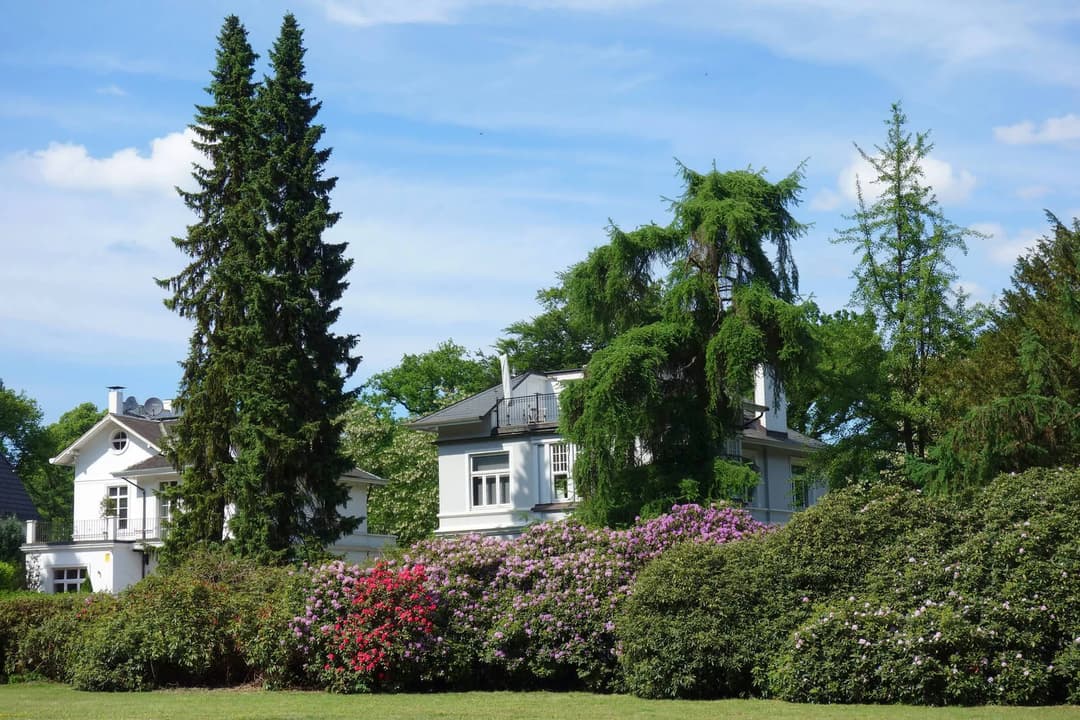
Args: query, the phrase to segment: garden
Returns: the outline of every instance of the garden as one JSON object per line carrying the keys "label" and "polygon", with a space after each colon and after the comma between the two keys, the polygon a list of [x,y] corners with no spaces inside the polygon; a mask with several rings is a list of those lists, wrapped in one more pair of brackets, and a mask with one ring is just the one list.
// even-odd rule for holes
{"label": "garden", "polygon": [[336,694],[495,691],[579,691],[654,699],[765,698],[792,702],[947,706],[1080,704],[1080,470],[1035,469],[1001,477],[965,497],[939,497],[901,486],[880,483],[835,491],[779,529],[765,527],[738,508],[686,504],[622,530],[590,528],[573,521],[535,526],[511,542],[476,536],[422,541],[366,568],[335,562],[274,569],[222,554],[205,553],[116,595],[8,595],[0,599],[0,654],[5,679],[62,681],[77,690],[118,691],[200,687],[331,691]]}

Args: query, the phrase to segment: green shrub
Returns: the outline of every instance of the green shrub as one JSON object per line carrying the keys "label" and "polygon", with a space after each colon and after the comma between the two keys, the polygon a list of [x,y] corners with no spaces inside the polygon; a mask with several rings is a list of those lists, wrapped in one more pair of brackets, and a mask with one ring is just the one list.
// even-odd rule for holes
{"label": "green shrub", "polygon": [[288,572],[274,568],[264,568],[217,552],[197,555],[167,573],[150,576],[119,595],[116,612],[95,618],[83,627],[78,653],[69,674],[75,687],[88,690],[141,690],[167,686],[225,685],[259,679],[269,684],[285,685],[291,681],[289,666],[296,664],[284,649],[288,620],[296,610],[290,605]]}
{"label": "green shrub", "polygon": [[72,595],[46,595],[28,592],[23,592],[0,596],[0,679],[7,679],[10,675],[23,672],[16,657],[20,639],[26,635],[30,629],[41,625],[49,618],[57,615],[73,613],[80,601],[85,601],[85,597],[80,598]]}
{"label": "green shrub", "polygon": [[928,704],[1041,704],[1080,699],[1080,549],[1080,472],[1041,469],[999,477],[948,523],[930,517],[924,527],[899,539],[848,600],[822,603],[773,659],[769,689],[782,699],[830,702],[898,702]]}
{"label": "green shrub", "polygon": [[[99,619],[116,612],[118,603],[113,596],[105,594],[95,594],[82,597],[65,610],[50,616],[39,623],[25,627],[16,640],[11,658],[11,673],[26,677],[37,677],[60,682],[70,682],[75,659],[80,655],[82,636],[85,630]],[[53,596],[67,599],[74,596]]]}
{"label": "green shrub", "polygon": [[759,694],[766,690],[768,664],[798,626],[807,620],[815,603],[850,593],[892,547],[943,511],[921,494],[890,485],[831,492],[818,505],[796,515],[789,524],[760,540],[746,540],[717,547],[682,547],[665,554],[644,569],[615,627],[622,648],[621,663],[628,690],[643,697],[729,697]]}
{"label": "green shrub", "polygon": [[13,563],[0,561],[0,592],[8,592],[17,590],[22,584],[22,574],[19,567]]}

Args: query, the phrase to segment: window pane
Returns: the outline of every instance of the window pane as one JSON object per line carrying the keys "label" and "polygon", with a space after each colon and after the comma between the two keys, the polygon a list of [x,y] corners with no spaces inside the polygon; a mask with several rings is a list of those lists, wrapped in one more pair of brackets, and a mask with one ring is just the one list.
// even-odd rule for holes
{"label": "window pane", "polygon": [[472,466],[473,472],[479,472],[492,470],[509,469],[509,453],[498,453],[500,454],[472,456]]}
{"label": "window pane", "polygon": [[479,506],[484,504],[483,499],[483,477],[473,477],[473,506]]}
{"label": "window pane", "polygon": [[508,474],[499,475],[500,495],[500,503],[510,503],[510,491],[509,487],[510,483],[510,478]]}
{"label": "window pane", "polygon": [[487,489],[486,504],[496,504],[495,493],[495,482],[496,478],[493,474],[485,477]]}

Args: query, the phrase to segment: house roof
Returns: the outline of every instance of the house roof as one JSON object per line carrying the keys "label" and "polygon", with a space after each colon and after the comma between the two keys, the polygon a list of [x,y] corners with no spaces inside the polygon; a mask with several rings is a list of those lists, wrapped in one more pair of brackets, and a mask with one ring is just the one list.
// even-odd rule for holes
{"label": "house roof", "polygon": [[374,485],[384,485],[388,483],[388,480],[359,468],[355,468],[345,473],[341,477],[356,481],[360,481]]}
{"label": "house roof", "polygon": [[[503,391],[501,384],[475,394],[435,412],[414,421],[409,425],[420,430],[433,430],[441,425],[465,424],[471,422],[477,422],[493,409],[499,400],[503,399]],[[528,372],[511,379],[511,391],[517,388],[527,377],[541,373]]]}
{"label": "house roof", "polygon": [[757,423],[741,430],[741,436],[743,440],[777,447],[785,447],[794,450],[800,450],[809,451],[824,448],[825,444],[816,439],[798,432],[789,428],[785,433],[766,430]]}
{"label": "house roof", "polygon": [[155,450],[161,451],[160,443],[163,437],[168,435],[168,425],[175,421],[174,417],[157,420],[153,420],[134,416],[108,413],[79,438],[53,458],[49,462],[58,465],[72,465],[78,452],[87,441],[99,432],[102,427],[109,425],[117,427],[135,435],[147,443]]}
{"label": "house roof", "polygon": [[171,462],[165,455],[158,454],[147,458],[124,469],[113,473],[114,476],[139,475],[156,475],[175,471]]}
{"label": "house roof", "polygon": [[23,520],[34,519],[41,519],[28,494],[22,482],[15,472],[14,467],[1,451],[0,453],[0,517],[13,516]]}

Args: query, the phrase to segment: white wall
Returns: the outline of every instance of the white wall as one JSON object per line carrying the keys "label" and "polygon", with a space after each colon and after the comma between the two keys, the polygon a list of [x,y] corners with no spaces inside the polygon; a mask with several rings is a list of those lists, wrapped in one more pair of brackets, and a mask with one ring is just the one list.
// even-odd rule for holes
{"label": "white wall", "polygon": [[[142,554],[135,551],[130,544],[95,544],[90,544],[52,548],[44,552],[27,554],[28,568],[33,566],[32,556],[36,555],[40,586],[44,592],[51,593],[53,589],[53,569],[60,568],[85,567],[93,590],[99,592],[116,592],[140,580],[142,576]],[[156,563],[146,569],[148,575]]]}
{"label": "white wall", "polygon": [[[464,532],[514,527],[529,522],[528,511],[540,501],[537,480],[538,448],[528,435],[505,438],[494,438],[465,443],[455,443],[439,446],[439,464],[440,532]],[[471,455],[497,452],[509,452],[511,504],[472,508]]]}

